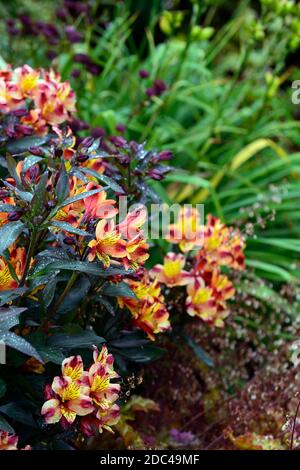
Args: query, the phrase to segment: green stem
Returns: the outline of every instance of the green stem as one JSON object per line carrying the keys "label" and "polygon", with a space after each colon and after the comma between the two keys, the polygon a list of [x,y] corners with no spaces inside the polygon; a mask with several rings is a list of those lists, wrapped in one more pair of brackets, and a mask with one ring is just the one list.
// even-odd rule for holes
{"label": "green stem", "polygon": [[56,312],[61,304],[64,300],[66,296],[73,286],[77,279],[78,275],[78,273],[77,272],[73,272],[69,280],[66,285],[65,289],[64,290],[55,303],[50,315],[48,316],[47,320],[49,320],[49,318],[53,317]]}
{"label": "green stem", "polygon": [[26,258],[25,265],[22,277],[19,286],[23,286],[25,282],[30,266],[30,263],[34,253],[35,248],[38,238],[38,232],[36,228],[34,228],[32,234],[29,247]]}

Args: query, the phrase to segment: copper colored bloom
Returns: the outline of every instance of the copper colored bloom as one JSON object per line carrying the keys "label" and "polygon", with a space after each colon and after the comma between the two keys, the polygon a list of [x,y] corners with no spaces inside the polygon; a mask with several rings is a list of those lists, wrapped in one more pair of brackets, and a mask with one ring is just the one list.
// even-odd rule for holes
{"label": "copper colored bloom", "polygon": [[137,281],[131,280],[127,281],[130,287],[137,298],[118,297],[118,301],[120,308],[128,307],[133,317],[133,323],[138,327],[144,330],[152,341],[155,339],[155,334],[163,332],[170,328],[169,314],[164,303],[164,298],[157,280],[151,280],[146,273],[142,279]]}
{"label": "copper colored bloom", "polygon": [[115,230],[114,222],[111,220],[107,220],[103,219],[98,222],[96,229],[96,239],[92,240],[89,244],[90,250],[88,257],[88,261],[93,261],[96,257],[103,263],[105,267],[109,267],[111,263],[111,258],[117,258],[117,259],[126,257],[126,242],[121,239],[121,235]]}
{"label": "copper colored bloom", "polygon": [[201,219],[199,214],[196,208],[188,207],[184,207],[180,209],[176,223],[169,225],[169,232],[167,236],[167,240],[175,244],[179,244],[179,248],[184,252],[187,252],[193,249],[200,249],[203,243],[203,227],[201,224]]}
{"label": "copper colored bloom", "polygon": [[[10,254],[9,259],[11,266],[14,270],[17,278],[21,279],[24,269],[25,264],[26,252],[25,248],[20,248],[12,247],[8,250]],[[4,258],[0,256],[0,291],[10,290],[18,287],[18,283],[16,279],[12,275],[7,262]]]}
{"label": "copper colored bloom", "polygon": [[244,263],[244,256],[245,242],[239,231],[230,227],[228,227],[217,218],[210,215],[207,218],[207,222],[204,228],[204,236],[203,251],[209,263],[215,263],[219,265],[225,265],[234,269],[243,270],[245,266]]}
{"label": "copper colored bloom", "polygon": [[191,276],[188,272],[183,270],[185,263],[185,257],[181,254],[177,254],[170,252],[164,258],[164,264],[162,265],[159,264],[153,267],[150,272],[150,276],[158,280],[158,282],[162,283],[169,287],[180,286],[188,284],[190,282]]}

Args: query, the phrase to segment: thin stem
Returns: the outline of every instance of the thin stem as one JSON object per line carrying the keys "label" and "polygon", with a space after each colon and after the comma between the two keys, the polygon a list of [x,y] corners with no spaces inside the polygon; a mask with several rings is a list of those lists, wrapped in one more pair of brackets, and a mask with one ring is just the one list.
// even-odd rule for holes
{"label": "thin stem", "polygon": [[31,260],[34,253],[35,248],[37,240],[38,240],[38,232],[36,228],[34,228],[33,231],[29,247],[26,258],[25,265],[22,277],[19,285],[22,286],[24,285],[29,269]]}
{"label": "thin stem", "polygon": [[294,438],[295,431],[296,427],[297,418],[300,408],[300,399],[299,401],[296,410],[296,412],[294,417],[292,433],[291,438],[290,446],[290,450],[293,450]]}
{"label": "thin stem", "polygon": [[78,273],[77,272],[73,272],[64,290],[55,303],[50,315],[47,320],[54,315],[61,304],[70,290],[73,286],[77,279],[78,275]]}

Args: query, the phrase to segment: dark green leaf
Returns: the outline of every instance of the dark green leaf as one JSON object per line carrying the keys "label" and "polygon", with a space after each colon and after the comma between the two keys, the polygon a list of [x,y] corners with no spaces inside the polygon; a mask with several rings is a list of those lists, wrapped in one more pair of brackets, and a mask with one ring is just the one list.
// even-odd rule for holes
{"label": "dark green leaf", "polygon": [[107,311],[112,315],[115,316],[115,309],[113,305],[106,299],[101,296],[102,295],[98,295],[94,297],[100,304],[104,306]]}
{"label": "dark green leaf", "polygon": [[85,173],[98,179],[99,181],[104,183],[114,191],[118,193],[119,193],[123,194],[124,192],[123,188],[114,180],[110,178],[105,175],[97,173],[95,170],[92,170],[88,168],[84,168],[80,169]]}
{"label": "dark green leaf", "polygon": [[38,147],[42,145],[48,141],[49,137],[50,136],[37,137],[39,136],[28,136],[23,138],[15,140],[7,145],[7,148],[10,153],[14,155],[15,154],[20,154],[24,152],[29,150],[32,147]]}
{"label": "dark green leaf", "polygon": [[64,270],[77,271],[82,273],[89,274],[95,276],[108,276],[120,274],[129,274],[133,271],[127,270],[127,271],[123,268],[115,267],[113,266],[107,269],[103,268],[97,263],[92,263],[81,261],[64,261],[57,261],[51,262],[45,267],[40,270],[34,272],[34,277],[57,269]]}
{"label": "dark green leaf", "polygon": [[32,199],[32,216],[35,216],[40,214],[44,206],[45,200],[45,196],[46,192],[48,177],[47,173],[46,173],[44,174],[43,174],[40,180],[35,189],[34,195]]}
{"label": "dark green leaf", "polygon": [[203,348],[196,343],[190,336],[183,334],[181,336],[192,349],[198,358],[199,359],[209,367],[211,368],[214,367],[214,362],[207,354],[203,349]]}
{"label": "dark green leaf", "polygon": [[69,312],[76,309],[85,297],[87,294],[91,286],[90,280],[86,277],[81,277],[75,284],[66,296],[64,300],[59,307],[58,312],[62,314]]}
{"label": "dark green leaf", "polygon": [[30,192],[26,191],[20,190],[13,185],[11,184],[7,181],[3,181],[3,184],[12,191],[21,199],[26,202],[31,202],[33,196]]}
{"label": "dark green leaf", "polygon": [[11,347],[21,352],[26,355],[31,356],[32,356],[38,360],[39,362],[43,363],[42,359],[34,347],[28,342],[23,338],[11,332],[7,332],[1,333],[0,331],[0,340],[4,342],[6,345]]}
{"label": "dark green leaf", "polygon": [[15,403],[11,402],[0,407],[0,412],[4,414],[12,419],[16,421],[27,425],[31,427],[36,427],[36,423],[33,419],[31,411],[26,407],[18,403]]}
{"label": "dark green leaf", "polygon": [[161,348],[151,345],[140,346],[142,347],[130,348],[119,348],[111,347],[110,350],[114,351],[124,357],[133,362],[140,363],[146,363],[161,358],[165,351]]}
{"label": "dark green leaf", "polygon": [[6,308],[0,308],[0,335],[2,330],[8,330],[20,322],[18,318],[20,314],[26,310],[26,308],[10,307]]}
{"label": "dark green leaf", "polygon": [[0,228],[0,254],[2,253],[14,243],[20,234],[21,234],[25,227],[24,223],[20,221],[15,221],[7,224]]}
{"label": "dark green leaf", "polygon": [[14,429],[13,429],[2,415],[0,415],[0,431],[4,431],[10,433],[10,434],[14,434],[15,433]]}
{"label": "dark green leaf", "polygon": [[0,398],[1,398],[5,395],[7,388],[6,384],[3,379],[0,378]]}
{"label": "dark green leaf", "polygon": [[70,183],[69,176],[66,170],[64,163],[62,163],[61,170],[56,187],[56,193],[58,200],[59,203],[62,203],[69,194],[70,188]]}
{"label": "dark green leaf", "polygon": [[103,290],[102,291],[104,295],[115,297],[123,297],[136,298],[136,296],[129,286],[124,282],[119,282],[121,283],[114,284],[110,283],[104,286]]}
{"label": "dark green leaf", "polygon": [[74,234],[85,237],[92,237],[90,236],[92,235],[85,231],[74,227],[70,224],[65,222],[57,221],[51,221],[51,226],[54,226],[60,229],[68,232]]}
{"label": "dark green leaf", "polygon": [[62,362],[65,358],[61,351],[46,345],[42,345],[44,346],[37,346],[36,348],[44,362],[51,362],[55,364],[60,365],[62,364]]}
{"label": "dark green leaf", "polygon": [[100,188],[96,189],[84,192],[68,198],[60,204],[55,207],[51,213],[51,215],[49,216],[53,217],[61,208],[66,206],[70,204],[81,200],[88,197],[96,194],[102,191],[107,188]]}
{"label": "dark green leaf", "polygon": [[98,345],[105,342],[104,338],[100,337],[92,330],[83,330],[82,332],[74,334],[64,333],[57,333],[50,337],[48,341],[50,346],[64,350],[67,350],[79,348],[92,348],[93,345]]}
{"label": "dark green leaf", "polygon": [[1,306],[21,296],[25,293],[27,289],[23,287],[22,288],[18,288],[10,290],[8,290],[0,292],[0,306]]}
{"label": "dark green leaf", "polygon": [[11,176],[15,181],[18,187],[22,189],[22,187],[21,182],[16,170],[16,165],[17,165],[15,160],[11,155],[7,155],[6,159],[7,163],[7,167],[8,171]]}
{"label": "dark green leaf", "polygon": [[54,277],[47,282],[44,289],[43,288],[42,296],[41,301],[42,299],[42,303],[46,308],[51,304],[54,297],[57,283],[57,279],[58,278]]}
{"label": "dark green leaf", "polygon": [[32,155],[27,157],[26,157],[23,162],[22,171],[23,174],[31,167],[42,160],[44,158]]}

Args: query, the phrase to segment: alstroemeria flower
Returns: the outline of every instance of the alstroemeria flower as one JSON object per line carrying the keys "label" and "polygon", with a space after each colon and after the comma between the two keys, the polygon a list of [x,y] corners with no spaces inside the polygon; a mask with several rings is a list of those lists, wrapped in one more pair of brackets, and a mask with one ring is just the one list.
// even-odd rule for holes
{"label": "alstroemeria flower", "polygon": [[102,433],[103,429],[113,432],[110,426],[117,424],[120,418],[120,409],[117,404],[113,404],[110,408],[105,410],[99,409],[97,413],[80,418],[80,427],[82,432],[85,436],[89,437],[96,436],[97,432]]}
{"label": "alstroemeria flower", "polygon": [[213,288],[206,286],[202,278],[195,278],[193,283],[189,284],[187,287],[187,292],[188,296],[186,300],[187,313],[191,316],[198,316],[204,321],[210,323],[214,323],[215,318],[217,310],[215,300],[213,294]]}
{"label": "alstroemeria flower", "polygon": [[11,76],[7,75],[2,75],[0,78],[0,110],[5,113],[15,110],[24,106],[25,102],[24,98],[17,84],[11,81]]}
{"label": "alstroemeria flower", "polygon": [[[100,158],[88,158],[83,164],[82,162],[82,167],[84,167],[92,170],[97,172],[99,174],[103,174],[105,170],[105,166],[102,159]],[[93,179],[93,176],[91,176],[91,179]]]}
{"label": "alstroemeria flower", "polygon": [[150,276],[157,279],[159,282],[164,284],[169,287],[180,286],[188,284],[191,280],[191,276],[188,272],[183,270],[185,263],[185,257],[181,254],[177,254],[170,252],[164,258],[164,265],[159,264],[153,267],[150,272]]}
{"label": "alstroemeria flower", "polygon": [[[34,132],[40,135],[47,133],[47,125],[54,126],[70,120],[72,114],[75,110],[75,95],[68,82],[62,82],[59,74],[52,70],[48,71],[33,69],[27,64],[14,70],[9,67],[0,73],[0,109],[2,112],[9,113],[18,109],[28,109],[28,112],[20,118],[21,125],[14,127],[11,132],[14,136],[18,136]],[[27,104],[29,98],[30,103],[29,110]]]}
{"label": "alstroemeria flower", "polygon": [[118,303],[121,308],[127,307],[130,311],[133,317],[133,323],[138,327],[144,330],[152,341],[156,338],[154,335],[165,331],[170,328],[169,314],[164,303],[164,298],[157,280],[151,280],[146,273],[140,281],[135,281],[128,279],[127,282],[137,298],[118,297]]}
{"label": "alstroemeria flower", "polygon": [[202,246],[203,242],[203,227],[201,224],[201,219],[199,214],[196,208],[182,207],[179,212],[177,222],[169,226],[169,230],[166,239],[172,243],[179,244],[179,248],[184,252],[187,252],[193,249],[198,249]]}
{"label": "alstroemeria flower", "polygon": [[24,449],[19,449],[17,448],[18,442],[19,439],[17,435],[13,434],[9,434],[8,432],[4,431],[0,431],[0,451],[24,450],[31,450],[31,446],[27,445]]}
{"label": "alstroemeria flower", "polygon": [[120,418],[120,409],[118,405],[117,404],[113,404],[109,409],[105,410],[99,409],[96,416],[98,420],[98,425],[100,434],[101,433],[103,428],[111,432],[113,432],[111,428],[111,426],[117,424]]}
{"label": "alstroemeria flower", "polygon": [[117,225],[116,230],[127,240],[126,249],[127,255],[121,260],[126,269],[131,268],[135,269],[144,264],[149,257],[149,246],[145,239],[142,231],[142,227],[146,221],[147,211],[143,206],[141,206],[128,213],[123,221]]}
{"label": "alstroemeria flower", "polygon": [[[106,199],[107,193],[103,190],[99,192],[84,199],[85,215],[85,219],[102,218],[109,219],[115,217],[119,210],[115,207],[116,201],[111,199]],[[103,187],[92,182],[89,182],[86,187],[86,191],[89,191],[102,188]]]}
{"label": "alstroemeria flower", "polygon": [[79,381],[81,380],[83,376],[84,370],[83,362],[81,356],[77,355],[78,356],[72,356],[68,358],[65,359],[62,363],[62,374],[64,377],[68,377],[70,378],[74,381]]}
{"label": "alstroemeria flower", "polygon": [[62,376],[54,378],[51,386],[47,385],[45,389],[45,395],[46,401],[43,406],[41,412],[48,424],[53,424],[58,422],[63,419],[72,424],[78,416],[83,432],[87,435],[93,435],[96,428],[101,432],[103,427],[110,430],[110,426],[116,423],[119,418],[119,407],[114,403],[119,399],[120,385],[110,381],[119,376],[114,370],[113,365],[114,361],[112,355],[108,353],[106,346],[103,346],[100,352],[95,346],[93,355],[94,361],[87,372],[85,372],[81,356],[73,356],[64,360],[62,364]]}
{"label": "alstroemeria flower", "polygon": [[118,224],[117,229],[121,233],[123,237],[129,240],[133,239],[141,233],[141,227],[145,224],[147,216],[147,211],[145,207],[141,205],[141,207],[136,208],[128,213],[125,218],[122,222]]}
{"label": "alstroemeria flower", "polygon": [[114,359],[113,355],[108,353],[108,348],[104,345],[103,344],[101,351],[99,352],[98,348],[94,346],[94,350],[93,355],[94,364],[101,364],[109,371],[110,377],[110,378],[114,378],[118,377],[118,375],[114,370],[113,365],[114,367]]}
{"label": "alstroemeria flower", "polygon": [[120,390],[120,385],[110,382],[111,378],[113,378],[117,376],[115,372],[111,374],[109,370],[103,364],[99,363],[94,363],[90,368],[88,372],[89,383],[90,389],[90,396],[95,406],[104,410],[108,409],[118,398]]}
{"label": "alstroemeria flower", "polygon": [[47,389],[47,398],[49,398],[43,405],[41,412],[48,424],[58,423],[64,417],[69,424],[73,423],[77,415],[84,416],[90,413],[94,410],[92,400],[89,395],[89,389],[84,382],[85,375],[81,356],[71,356],[63,361],[62,366],[62,377],[55,377],[50,388]]}
{"label": "alstroemeria flower", "polygon": [[93,261],[97,255],[97,258],[102,262],[105,267],[109,267],[111,262],[111,258],[123,258],[127,255],[126,246],[126,242],[121,239],[121,235],[115,230],[114,222],[111,220],[107,220],[103,219],[98,222],[96,229],[96,239],[89,242],[90,251],[88,255],[88,260]]}
{"label": "alstroemeria flower", "polygon": [[238,230],[226,226],[217,218],[210,215],[207,218],[207,222],[204,231],[204,236],[203,251],[209,263],[215,263],[219,265],[226,265],[231,268],[240,270],[244,269],[244,256],[243,252],[245,247],[245,241]]}
{"label": "alstroemeria flower", "polygon": [[234,296],[235,291],[232,284],[226,275],[222,274],[218,268],[213,268],[211,271],[207,265],[206,268],[202,273],[202,277],[195,277],[194,281],[187,286],[188,297],[186,301],[187,311],[191,316],[199,316],[204,321],[218,327],[224,327],[224,319],[228,316],[229,312],[227,306],[226,301]]}
{"label": "alstroemeria flower", "polygon": [[[8,264],[4,258],[0,256],[0,291],[8,290],[13,289],[18,287],[18,283],[16,279],[12,275]],[[10,255],[9,256],[9,261],[16,274],[17,278],[21,279],[24,269],[25,264],[26,252],[25,248],[19,248],[11,247],[9,250]]]}
{"label": "alstroemeria flower", "polygon": [[139,234],[134,238],[130,240],[126,243],[126,257],[122,258],[122,263],[126,269],[130,268],[135,269],[143,265],[150,255],[148,251],[149,249],[149,245],[141,234]]}
{"label": "alstroemeria flower", "polygon": [[156,334],[164,332],[170,328],[169,314],[164,304],[156,301],[153,303],[146,301],[142,302],[140,308],[134,312],[133,317],[133,324],[142,329],[146,332],[149,338],[153,341],[155,340],[155,336]]}
{"label": "alstroemeria flower", "polygon": [[81,386],[78,382],[74,382],[70,377],[66,376],[62,377],[55,377],[51,387],[56,397],[46,401],[43,406],[41,412],[48,424],[53,424],[58,422],[64,417],[68,423],[72,424],[76,418],[76,416],[84,416],[92,412],[94,408],[93,405],[92,400],[88,395],[84,395],[85,387]]}
{"label": "alstroemeria flower", "polygon": [[30,127],[36,135],[43,135],[47,134],[47,124],[46,120],[42,117],[41,110],[39,109],[31,109],[26,115],[26,116],[21,117],[21,123],[26,126]]}
{"label": "alstroemeria flower", "polygon": [[19,86],[22,93],[25,97],[31,97],[33,91],[37,88],[40,76],[39,70],[32,69],[29,65],[24,65],[24,66],[16,68],[14,72],[14,77]]}

